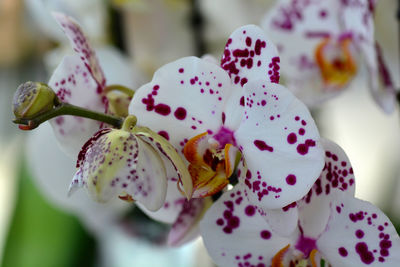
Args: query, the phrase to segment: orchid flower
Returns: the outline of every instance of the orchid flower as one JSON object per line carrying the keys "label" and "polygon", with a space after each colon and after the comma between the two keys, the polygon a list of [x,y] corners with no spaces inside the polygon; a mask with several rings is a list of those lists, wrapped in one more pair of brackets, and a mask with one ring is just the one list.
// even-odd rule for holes
{"label": "orchid flower", "polygon": [[367,202],[354,197],[355,184],[352,166],[343,150],[337,145],[327,140],[321,140],[325,149],[325,166],[320,176],[307,195],[300,200],[284,208],[283,210],[298,209],[298,218],[295,222],[297,227],[289,233],[283,234],[274,230],[265,218],[265,214],[252,204],[245,195],[245,186],[243,182],[221,196],[207,212],[200,224],[201,233],[209,254],[219,266],[328,266],[328,262],[332,266],[396,266],[400,264],[400,239],[394,227],[387,217],[378,208]]}
{"label": "orchid flower", "polygon": [[[102,67],[101,67],[94,51],[77,22],[72,18],[60,13],[54,13],[54,17],[64,31],[76,53],[75,55],[65,56],[63,60],[54,72],[49,81],[49,86],[54,90],[61,101],[73,104],[96,111],[105,112],[109,110],[112,99],[108,97],[109,89]],[[95,121],[71,116],[62,116],[50,121],[54,132],[63,150],[72,157],[75,157],[84,143],[100,128],[101,124]],[[120,101],[126,105],[129,101],[131,96],[126,96],[120,95]],[[121,70],[129,76],[124,69]]]}
{"label": "orchid flower", "polygon": [[[249,195],[254,202],[264,208],[280,208],[299,199],[308,192],[323,167],[323,153],[319,141],[318,131],[306,107],[286,89],[278,84],[279,76],[279,58],[274,46],[257,26],[249,25],[240,28],[233,32],[228,41],[221,62],[221,66],[216,65],[207,60],[191,57],[183,58],[162,67],[155,73],[151,82],[138,89],[130,105],[130,113],[137,116],[139,125],[145,125],[163,136],[186,157],[193,182],[193,198],[206,197],[222,190],[229,182],[228,178],[232,175],[241,156],[249,169],[250,182]],[[307,175],[308,171],[315,175]]]}
{"label": "orchid flower", "polygon": [[281,0],[267,13],[262,22],[262,26],[269,36],[276,41],[281,55],[283,74],[289,88],[304,101],[307,105],[314,106],[338,94],[348,87],[364,63],[369,71],[369,85],[372,95],[381,108],[387,113],[393,112],[395,105],[395,89],[388,70],[386,66],[379,46],[374,39],[373,13],[376,1],[360,0],[339,1],[333,0],[318,0],[314,1],[302,0]]}
{"label": "orchid flower", "polygon": [[83,186],[92,198],[99,202],[107,202],[118,195],[122,200],[137,201],[150,211],[155,211],[161,208],[165,200],[167,189],[167,179],[165,165],[161,155],[169,160],[185,190],[186,195],[191,196],[191,182],[184,181],[190,176],[183,161],[177,153],[174,147],[161,136],[144,127],[135,127],[136,117],[128,116],[121,129],[105,128],[100,130],[89,139],[82,148],[78,156],[77,166],[78,170],[70,186],[70,191]]}

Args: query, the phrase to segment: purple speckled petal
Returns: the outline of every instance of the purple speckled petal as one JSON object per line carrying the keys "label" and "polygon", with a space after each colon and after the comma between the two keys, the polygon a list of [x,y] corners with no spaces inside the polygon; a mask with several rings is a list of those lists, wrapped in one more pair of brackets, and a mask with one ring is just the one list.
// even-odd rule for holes
{"label": "purple speckled petal", "polygon": [[255,206],[250,203],[244,195],[243,189],[238,183],[233,190],[225,192],[217,202],[215,202],[207,212],[200,224],[200,229],[202,237],[209,254],[218,266],[270,266],[272,258],[280,249],[293,242],[288,238],[283,238],[273,232],[269,226],[257,211]]}
{"label": "purple speckled petal", "polygon": [[365,42],[361,44],[361,49],[364,56],[369,74],[368,76],[369,80],[369,86],[371,94],[378,105],[388,114],[392,113],[395,109],[396,105],[396,93],[391,74],[387,65],[386,64],[383,53],[378,43],[367,43]]}
{"label": "purple speckled petal", "polygon": [[[344,194],[331,208],[331,216],[326,230],[317,241],[317,246],[322,254],[326,257],[328,261],[338,266],[400,266],[400,239],[393,225],[384,213],[370,203],[365,201],[360,200]],[[336,206],[341,206],[340,210],[336,210]]]}
{"label": "purple speckled petal", "polygon": [[[56,93],[58,97],[61,101],[104,113],[105,107],[97,93],[97,85],[78,56],[66,56],[50,78],[49,85]],[[99,128],[100,124],[96,121],[73,116],[61,116],[50,121],[56,136],[63,150],[72,157],[76,157],[81,147]]]}
{"label": "purple speckled petal", "polygon": [[105,77],[94,51],[90,45],[86,37],[78,23],[72,18],[64,14],[56,12],[53,12],[53,15],[58,24],[59,24],[68,38],[74,50],[78,53],[80,58],[91,75],[98,85],[97,89],[98,93],[101,93],[106,83]]}
{"label": "purple speckled petal", "polygon": [[83,186],[91,197],[98,202],[108,202],[109,200],[118,196],[126,197],[127,194],[140,203],[149,210],[154,211],[160,208],[164,202],[167,189],[167,180],[164,166],[162,161],[158,154],[153,147],[130,133],[122,130],[116,130],[107,128],[99,131],[85,144],[78,157],[77,166],[78,170],[71,184],[70,191]]}
{"label": "purple speckled petal", "polygon": [[229,96],[230,92],[230,79],[226,72],[216,65],[207,61],[194,57],[186,57],[161,67],[154,75],[152,81],[137,90],[129,108],[130,114],[136,115],[138,119],[138,125],[145,126],[163,136],[180,151],[183,147],[187,140],[203,132],[216,133],[222,125],[222,114],[225,101]]}
{"label": "purple speckled petal", "polygon": [[221,61],[221,67],[229,73],[233,84],[239,84],[242,86],[251,80],[263,78],[267,79],[271,82],[275,83],[279,83],[279,63],[280,61],[277,50],[273,43],[269,41],[262,29],[254,25],[247,25],[237,29],[232,33],[227,42],[225,48]]}
{"label": "purple speckled petal", "polygon": [[[302,200],[298,201],[299,215],[299,222],[306,236],[316,238],[322,233],[326,226],[330,215],[330,207],[334,201],[340,197],[344,193],[354,198],[355,188],[355,180],[351,164],[345,152],[335,143],[326,139],[321,139],[321,142],[325,150],[325,166],[320,176],[306,196]],[[340,206],[336,207],[336,209],[341,210]]]}
{"label": "purple speckled petal", "polygon": [[[166,197],[167,187],[167,179],[166,172],[163,161],[156,150],[149,144],[144,141],[140,138],[137,138],[139,149],[138,161],[137,163],[136,174],[133,182],[129,184],[126,193],[130,194],[138,202],[142,203],[144,207],[151,211],[155,211],[159,209],[163,206]],[[129,178],[129,174],[125,175]],[[131,173],[130,169],[128,173]]]}
{"label": "purple speckled petal", "polygon": [[314,1],[302,0],[298,1],[288,0],[280,1],[266,14],[261,23],[262,27],[268,35],[275,43],[278,49],[281,61],[281,72],[289,89],[293,92],[305,103],[310,106],[315,105],[326,99],[338,94],[341,91],[332,91],[328,92],[323,90],[324,84],[318,67],[315,60],[315,50],[317,45],[325,38],[331,36],[335,38],[341,31],[338,15],[341,8],[340,1]]}
{"label": "purple speckled petal", "polygon": [[[183,206],[186,201],[186,197],[182,195],[179,191],[177,187],[177,183],[178,179],[177,178],[168,178],[166,198],[164,203],[162,207],[158,210],[154,212],[149,211],[142,205],[139,202],[138,205],[142,210],[144,212],[150,217],[155,220],[165,223],[171,224],[175,222],[181,211]],[[175,171],[171,166],[171,170],[168,171],[167,167],[167,173],[176,173]],[[168,177],[172,177],[174,176],[168,175]]]}
{"label": "purple speckled petal", "polygon": [[179,216],[172,226],[168,236],[167,243],[171,246],[179,246],[192,240],[199,235],[199,223],[204,214],[208,207],[212,205],[212,200],[209,198],[203,198],[201,199],[192,199],[189,201],[185,201],[185,202]]}
{"label": "purple speckled petal", "polygon": [[244,181],[251,202],[265,210],[281,208],[303,197],[309,190],[320,174],[324,165],[324,157],[319,135],[316,125],[305,105],[296,98],[283,86],[266,82],[262,80],[247,83],[245,90],[245,98],[246,104],[244,118],[239,128],[234,134],[239,147],[243,153],[248,169]]}

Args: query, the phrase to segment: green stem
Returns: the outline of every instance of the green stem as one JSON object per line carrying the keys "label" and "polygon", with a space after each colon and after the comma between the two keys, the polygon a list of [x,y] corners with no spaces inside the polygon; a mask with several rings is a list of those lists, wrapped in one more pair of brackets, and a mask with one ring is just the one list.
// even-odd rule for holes
{"label": "green stem", "polygon": [[54,109],[31,118],[22,118],[13,120],[14,123],[28,126],[29,130],[33,129],[37,127],[42,123],[48,120],[58,116],[66,115],[70,115],[82,117],[91,119],[103,122],[111,125],[119,129],[122,126],[124,119],[119,117],[89,110],[81,107],[76,106],[66,103],[62,103],[54,108]]}

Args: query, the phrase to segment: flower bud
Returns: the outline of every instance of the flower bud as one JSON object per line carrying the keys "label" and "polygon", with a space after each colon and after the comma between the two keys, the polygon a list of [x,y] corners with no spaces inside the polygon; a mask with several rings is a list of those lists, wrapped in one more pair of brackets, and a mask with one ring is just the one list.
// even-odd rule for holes
{"label": "flower bud", "polygon": [[108,105],[109,111],[113,114],[117,116],[123,117],[127,117],[129,115],[128,111],[129,105],[132,99],[132,97],[122,93],[112,91],[114,92],[111,92],[107,93]]}
{"label": "flower bud", "polygon": [[18,118],[28,118],[50,110],[54,107],[54,100],[56,96],[53,90],[46,84],[38,82],[33,82],[29,81],[20,85],[14,95],[13,104],[13,111],[17,119]]}

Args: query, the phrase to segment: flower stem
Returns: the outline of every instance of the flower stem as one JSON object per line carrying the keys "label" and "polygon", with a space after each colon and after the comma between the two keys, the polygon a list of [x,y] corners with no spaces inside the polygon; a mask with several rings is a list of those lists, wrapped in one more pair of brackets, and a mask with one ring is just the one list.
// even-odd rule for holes
{"label": "flower stem", "polygon": [[55,117],[65,115],[70,115],[82,117],[91,119],[103,122],[111,125],[119,129],[122,126],[124,119],[119,117],[90,110],[67,103],[62,103],[57,105],[51,110],[47,112],[38,115],[31,118],[19,118],[12,121],[17,124],[21,124],[20,128],[26,130],[30,130],[34,129],[44,122]]}

